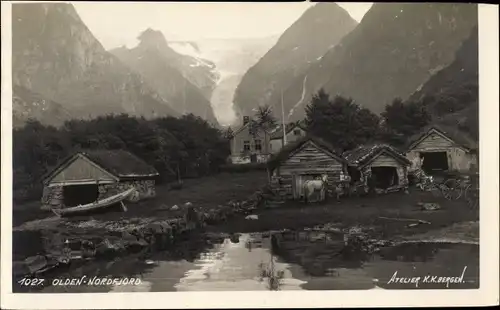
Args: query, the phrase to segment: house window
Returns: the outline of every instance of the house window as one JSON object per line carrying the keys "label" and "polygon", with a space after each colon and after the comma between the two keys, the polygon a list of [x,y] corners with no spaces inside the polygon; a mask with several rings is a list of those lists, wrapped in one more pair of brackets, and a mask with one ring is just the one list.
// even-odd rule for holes
{"label": "house window", "polygon": [[293,132],[294,135],[296,136],[300,136],[301,132],[300,133],[300,129],[295,129]]}
{"label": "house window", "polygon": [[244,151],[250,151],[250,141],[244,141]]}
{"label": "house window", "polygon": [[255,140],[255,150],[257,151],[261,151],[262,149],[262,147],[261,140]]}

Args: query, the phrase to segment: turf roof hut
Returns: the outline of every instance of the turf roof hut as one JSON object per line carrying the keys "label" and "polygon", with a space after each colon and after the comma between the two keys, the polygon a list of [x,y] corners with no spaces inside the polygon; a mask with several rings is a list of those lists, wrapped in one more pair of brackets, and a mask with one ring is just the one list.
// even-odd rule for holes
{"label": "turf roof hut", "polygon": [[142,199],[155,196],[155,179],[159,174],[155,169],[136,156],[124,150],[90,150],[80,152],[68,157],[44,177],[44,190],[42,200],[42,209],[57,209],[90,203],[122,192],[134,185],[139,194],[138,198]]}
{"label": "turf roof hut", "polygon": [[424,158],[422,168],[425,172],[430,173],[441,171],[453,171],[463,173],[474,171],[478,169],[478,158],[477,154],[478,148],[478,143],[466,133],[456,128],[440,125],[430,125],[417,134],[411,137],[407,150],[406,157],[412,162],[416,162],[419,157]]}
{"label": "turf roof hut", "polygon": [[362,145],[350,151],[344,152],[343,156],[349,162],[349,172],[352,183],[360,182],[368,187],[368,177],[373,177],[375,188],[386,190],[394,190],[408,188],[408,169],[410,162],[403,154],[391,146],[386,144],[371,144],[369,145]]}
{"label": "turf roof hut", "polygon": [[[293,142],[287,145],[278,153],[271,157],[268,163],[269,170],[271,174],[271,185],[274,191],[278,191],[287,199],[302,199],[304,194],[304,182],[321,177],[326,174],[328,178],[327,190],[330,192],[335,191],[335,187],[342,181],[347,174],[347,162],[340,156],[338,151],[330,144],[319,138],[308,135]],[[318,197],[318,200],[322,200],[326,197]]]}

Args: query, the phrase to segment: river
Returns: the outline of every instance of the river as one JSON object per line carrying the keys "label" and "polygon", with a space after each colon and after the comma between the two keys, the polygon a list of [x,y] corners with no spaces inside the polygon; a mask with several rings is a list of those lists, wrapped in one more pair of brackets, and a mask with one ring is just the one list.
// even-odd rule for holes
{"label": "river", "polygon": [[[441,277],[459,277],[464,274],[461,284],[450,284],[449,288],[479,288],[479,249],[477,245],[467,244],[405,244],[391,248],[356,267],[350,268],[330,268],[325,274],[318,276],[309,276],[299,264],[285,262],[282,258],[272,254],[270,238],[258,233],[240,235],[238,243],[228,238],[197,254],[191,259],[167,259],[162,251],[144,257],[136,257],[132,256],[108,262],[91,263],[90,268],[75,270],[59,278],[77,277],[133,277],[140,279],[133,285],[96,286],[89,285],[69,286],[47,286],[41,292],[157,292],[180,291],[253,291],[276,290],[331,290],[401,288],[414,289],[418,287],[414,283],[388,283],[393,276],[408,278],[420,277],[418,288],[446,288],[446,283],[423,283],[425,275]],[[270,279],[279,279],[274,282]]]}

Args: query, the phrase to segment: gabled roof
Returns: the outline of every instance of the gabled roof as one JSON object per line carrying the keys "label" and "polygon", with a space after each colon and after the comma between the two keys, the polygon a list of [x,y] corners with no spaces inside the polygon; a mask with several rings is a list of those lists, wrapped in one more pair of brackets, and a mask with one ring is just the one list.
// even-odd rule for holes
{"label": "gabled roof", "polygon": [[467,133],[455,127],[447,126],[439,124],[432,124],[425,127],[418,133],[410,137],[409,141],[407,145],[407,149],[410,150],[416,146],[416,145],[433,132],[436,132],[449,140],[454,143],[468,150],[474,150],[478,149],[478,142],[474,139]]}
{"label": "gabled roof", "polygon": [[98,166],[98,167],[119,179],[126,178],[131,178],[154,177],[159,175],[156,169],[145,162],[130,152],[123,150],[85,150],[83,151],[76,152],[66,158],[58,165],[43,177],[44,182],[49,179],[64,169],[75,160],[79,157],[83,157],[89,160]]}
{"label": "gabled roof", "polygon": [[[241,132],[250,125],[250,124],[252,120],[249,121],[249,122],[243,125],[233,132],[232,136],[234,139],[234,135],[235,136]],[[271,130],[267,130],[261,127],[260,130],[269,132]]]}
{"label": "gabled roof", "polygon": [[344,152],[343,156],[351,166],[362,167],[369,163],[378,156],[382,154],[386,154],[392,157],[398,161],[405,165],[409,165],[410,161],[399,151],[393,147],[387,144],[377,143],[367,144],[359,146],[352,150]]}
{"label": "gabled roof", "polygon": [[[300,123],[290,123],[285,125],[286,134],[289,134],[293,129],[298,128],[299,128],[307,132],[307,131],[304,125]],[[273,132],[272,130],[270,138],[271,140],[275,139],[279,139],[283,138],[283,132],[282,125],[279,125]]]}
{"label": "gabled roof", "polygon": [[248,123],[247,123],[243,125],[233,132],[233,137],[239,133],[244,129],[248,127],[250,123],[249,121]]}
{"label": "gabled roof", "polygon": [[311,142],[326,153],[337,160],[343,163],[347,164],[347,162],[340,154],[339,150],[329,143],[318,137],[310,135],[307,135],[291,143],[284,146],[278,153],[273,155],[268,161],[268,167],[272,170],[276,168],[282,162],[294,155],[304,145],[309,142]]}

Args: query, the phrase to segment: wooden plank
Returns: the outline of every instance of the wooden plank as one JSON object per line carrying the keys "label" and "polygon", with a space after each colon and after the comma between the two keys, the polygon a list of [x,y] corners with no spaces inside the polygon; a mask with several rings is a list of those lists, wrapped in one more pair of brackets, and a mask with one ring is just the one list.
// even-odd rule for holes
{"label": "wooden plank", "polygon": [[416,145],[414,146],[413,150],[422,150],[439,148],[443,148],[445,149],[450,148],[454,146],[453,143],[443,137],[437,133],[433,132],[426,137]]}
{"label": "wooden plank", "polygon": [[397,160],[390,156],[383,154],[378,156],[369,164],[373,167],[399,167],[402,165]]}
{"label": "wooden plank", "polygon": [[82,180],[82,181],[93,180],[99,180],[101,183],[105,181],[115,181],[116,179],[114,176],[107,172],[90,163],[85,159],[81,157],[78,157],[64,169],[58,173],[51,179],[50,183],[64,183],[77,181]]}
{"label": "wooden plank", "polygon": [[47,187],[67,186],[74,185],[79,185],[98,184],[112,184],[117,182],[113,180],[100,180],[96,181],[95,179],[86,179],[88,180],[83,180],[65,181],[57,182],[48,184]]}

